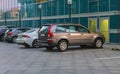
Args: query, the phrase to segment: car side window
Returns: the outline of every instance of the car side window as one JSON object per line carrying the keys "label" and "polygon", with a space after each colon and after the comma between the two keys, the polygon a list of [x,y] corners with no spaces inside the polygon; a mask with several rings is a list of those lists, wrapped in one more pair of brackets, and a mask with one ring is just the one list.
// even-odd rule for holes
{"label": "car side window", "polygon": [[85,28],[81,26],[79,26],[78,29],[79,32],[88,33],[89,31]]}
{"label": "car side window", "polygon": [[67,26],[67,30],[65,31],[70,32],[77,32],[76,26],[70,25],[71,26]]}
{"label": "car side window", "polygon": [[66,32],[66,30],[65,26],[57,26],[56,28],[56,32]]}
{"label": "car side window", "polygon": [[23,31],[19,29],[17,31],[18,33],[22,33]]}

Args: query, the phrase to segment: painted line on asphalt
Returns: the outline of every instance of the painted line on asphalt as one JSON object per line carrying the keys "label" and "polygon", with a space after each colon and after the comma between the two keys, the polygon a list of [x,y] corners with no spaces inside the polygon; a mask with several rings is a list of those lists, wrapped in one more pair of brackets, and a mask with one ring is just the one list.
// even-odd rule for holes
{"label": "painted line on asphalt", "polygon": [[117,57],[108,57],[95,59],[93,60],[107,60],[120,58],[120,56],[115,56]]}

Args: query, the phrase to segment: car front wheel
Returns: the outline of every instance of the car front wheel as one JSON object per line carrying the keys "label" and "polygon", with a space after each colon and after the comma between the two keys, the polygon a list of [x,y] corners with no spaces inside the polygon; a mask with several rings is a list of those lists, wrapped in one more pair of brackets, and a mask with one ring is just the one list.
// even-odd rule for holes
{"label": "car front wheel", "polygon": [[102,48],[103,44],[103,43],[102,39],[97,38],[94,43],[94,47],[97,48]]}
{"label": "car front wheel", "polygon": [[65,40],[61,40],[62,41],[59,41],[57,49],[58,48],[61,52],[62,50],[62,52],[67,50],[68,48],[68,42]]}

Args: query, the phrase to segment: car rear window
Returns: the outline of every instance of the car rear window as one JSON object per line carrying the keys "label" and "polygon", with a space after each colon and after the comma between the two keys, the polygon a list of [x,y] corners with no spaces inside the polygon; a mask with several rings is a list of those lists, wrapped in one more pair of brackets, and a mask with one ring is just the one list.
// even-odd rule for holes
{"label": "car rear window", "polygon": [[50,26],[43,26],[40,31],[42,33],[47,33]]}

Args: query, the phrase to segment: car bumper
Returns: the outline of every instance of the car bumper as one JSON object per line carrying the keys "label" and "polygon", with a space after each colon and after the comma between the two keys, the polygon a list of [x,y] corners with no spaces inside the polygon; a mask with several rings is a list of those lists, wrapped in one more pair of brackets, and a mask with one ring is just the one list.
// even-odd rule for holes
{"label": "car bumper", "polygon": [[57,43],[44,41],[39,41],[38,39],[38,44],[42,46],[42,47],[49,46],[53,46],[53,47],[57,46]]}
{"label": "car bumper", "polygon": [[8,36],[4,37],[5,41],[11,41],[12,40],[12,36]]}
{"label": "car bumper", "polygon": [[32,47],[32,45],[33,39],[29,38],[30,39],[24,39],[26,38],[18,39],[17,37],[16,43],[22,45],[28,45]]}

